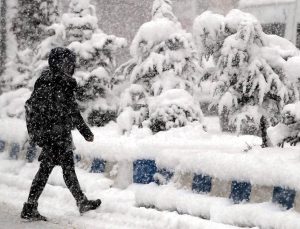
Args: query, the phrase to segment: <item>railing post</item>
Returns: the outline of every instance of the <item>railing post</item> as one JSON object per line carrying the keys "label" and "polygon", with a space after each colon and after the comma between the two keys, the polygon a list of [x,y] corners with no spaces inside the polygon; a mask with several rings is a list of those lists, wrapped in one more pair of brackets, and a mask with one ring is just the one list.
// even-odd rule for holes
{"label": "railing post", "polygon": [[11,144],[11,148],[9,154],[9,155],[11,159],[18,159],[18,156],[20,155],[18,155],[20,151],[20,145],[17,143],[13,143]]}
{"label": "railing post", "polygon": [[134,183],[143,184],[148,184],[155,181],[154,178],[154,176],[157,171],[157,169],[156,164],[154,160],[147,160],[143,159],[141,160],[137,160],[133,162],[133,181]]}
{"label": "railing post", "polygon": [[37,149],[36,145],[29,145],[27,149],[26,156],[26,160],[30,163],[32,163],[36,157],[37,153]]}
{"label": "railing post", "polygon": [[94,158],[91,166],[91,171],[89,172],[94,173],[104,173],[105,171],[105,169],[106,161],[105,161],[102,159],[98,158]]}
{"label": "railing post", "polygon": [[248,182],[244,182],[232,181],[231,190],[230,199],[232,199],[235,204],[236,204],[240,203],[244,201],[248,202],[250,200],[251,188],[251,184]]}
{"label": "railing post", "polygon": [[195,174],[193,179],[192,186],[192,190],[197,192],[200,193],[207,193],[211,192],[212,186],[212,177],[205,175],[199,174],[201,175]]}
{"label": "railing post", "polygon": [[291,189],[279,187],[274,187],[273,194],[272,202],[275,203],[279,204],[283,207],[287,209],[293,208],[296,195],[296,191]]}

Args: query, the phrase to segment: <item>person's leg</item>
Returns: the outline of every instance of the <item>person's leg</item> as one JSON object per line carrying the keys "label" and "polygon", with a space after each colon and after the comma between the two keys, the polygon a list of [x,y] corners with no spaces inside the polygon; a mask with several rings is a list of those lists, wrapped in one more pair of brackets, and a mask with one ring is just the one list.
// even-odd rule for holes
{"label": "person's leg", "polygon": [[81,214],[90,210],[93,210],[97,208],[101,205],[101,201],[100,199],[94,200],[88,200],[82,191],[78,180],[76,175],[75,168],[74,160],[72,151],[68,151],[64,156],[65,156],[62,162],[63,176],[66,184],[75,199],[77,203],[77,205]]}
{"label": "person's leg", "polygon": [[85,198],[85,196],[82,191],[75,171],[75,166],[73,156],[73,152],[71,151],[67,151],[61,166],[63,171],[63,177],[66,184],[66,185],[77,202],[77,203],[81,201]]}
{"label": "person's leg", "polygon": [[54,167],[55,166],[50,163],[41,161],[40,167],[32,183],[29,194],[27,202],[33,204],[37,203],[39,198],[42,193],[50,175]]}
{"label": "person's leg", "polygon": [[54,167],[53,163],[41,161],[40,167],[32,183],[29,194],[28,199],[28,200],[24,205],[21,214],[21,218],[29,220],[40,220],[47,221],[47,218],[41,215],[40,214],[37,209],[38,207],[38,200],[41,194]]}

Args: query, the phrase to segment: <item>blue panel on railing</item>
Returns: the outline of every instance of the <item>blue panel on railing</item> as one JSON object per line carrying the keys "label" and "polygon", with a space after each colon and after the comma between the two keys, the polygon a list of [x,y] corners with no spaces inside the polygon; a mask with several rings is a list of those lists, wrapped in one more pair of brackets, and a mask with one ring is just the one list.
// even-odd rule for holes
{"label": "blue panel on railing", "polygon": [[230,199],[232,199],[235,204],[236,204],[240,203],[244,201],[248,201],[250,200],[251,188],[251,184],[248,182],[244,182],[232,181],[231,190]]}
{"label": "blue panel on railing", "polygon": [[174,176],[174,172],[171,171],[165,168],[160,168],[157,170],[157,174],[161,175],[162,176],[162,180],[164,181],[162,181],[159,179],[155,179],[155,181],[157,184],[161,184],[168,183],[173,176]]}
{"label": "blue panel on railing", "polygon": [[32,162],[33,162],[36,157],[37,153],[37,147],[34,145],[29,145],[27,149],[26,156],[26,160],[31,163]]}
{"label": "blue panel on railing", "polygon": [[0,152],[4,152],[5,146],[5,141],[4,141],[0,139]]}
{"label": "blue panel on railing", "polygon": [[79,154],[75,154],[74,157],[75,163],[77,163],[81,161],[81,155]]}
{"label": "blue panel on railing", "polygon": [[212,183],[212,178],[209,176],[205,175],[201,175],[195,174],[193,179],[192,186],[192,190],[201,193],[209,193],[211,191]]}
{"label": "blue panel on railing", "polygon": [[156,164],[154,160],[137,160],[133,162],[133,182],[135,183],[144,184],[148,184],[152,182],[154,182],[154,176],[157,170]]}
{"label": "blue panel on railing", "polygon": [[18,159],[18,155],[20,151],[20,145],[17,143],[13,143],[12,142],[11,147],[9,154],[10,158],[14,159]]}
{"label": "blue panel on railing", "polygon": [[274,187],[273,193],[273,197],[272,201],[275,203],[277,203],[283,206],[284,208],[289,209],[293,207],[296,194],[296,192],[295,190],[279,187]]}
{"label": "blue panel on railing", "polygon": [[103,160],[98,158],[95,158],[92,163],[91,170],[92,173],[103,173],[105,170],[106,161]]}

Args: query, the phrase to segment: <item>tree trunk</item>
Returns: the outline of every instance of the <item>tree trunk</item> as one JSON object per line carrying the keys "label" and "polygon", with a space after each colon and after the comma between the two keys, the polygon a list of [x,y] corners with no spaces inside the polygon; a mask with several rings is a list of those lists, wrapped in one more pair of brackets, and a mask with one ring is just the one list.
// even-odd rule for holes
{"label": "tree trunk", "polygon": [[2,81],[1,76],[4,72],[5,68],[6,56],[6,18],[6,12],[7,8],[6,4],[6,0],[0,0],[0,34],[1,38],[0,43],[0,93],[1,95]]}

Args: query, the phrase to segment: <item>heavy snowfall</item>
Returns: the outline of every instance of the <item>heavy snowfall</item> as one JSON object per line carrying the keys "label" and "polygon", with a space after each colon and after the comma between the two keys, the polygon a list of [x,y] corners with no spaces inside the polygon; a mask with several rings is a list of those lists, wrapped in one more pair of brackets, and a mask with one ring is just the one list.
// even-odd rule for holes
{"label": "heavy snowfall", "polygon": [[[300,229],[300,17],[300,0],[236,0],[228,1],[174,0],[109,1],[95,0],[0,0],[0,49],[0,228],[123,228],[149,229],[224,228]],[[54,168],[40,197],[33,216],[24,212],[26,201],[31,205],[29,192],[38,171],[44,163],[47,144],[43,133],[31,124],[33,117],[45,117],[39,114],[54,110],[55,115],[39,122],[42,126],[50,120],[55,122],[51,146],[58,144],[61,133],[70,143],[64,150],[72,153],[71,157],[84,197],[93,200],[101,199],[101,205],[83,212],[83,203],[75,197],[71,187],[66,181],[65,161],[60,165],[60,153],[52,164]],[[75,81],[70,97],[62,97],[47,88],[51,82],[37,89],[46,71],[51,76],[62,74]],[[74,69],[57,59],[50,58],[60,46],[75,56]],[[65,107],[48,108],[56,100],[63,101]],[[34,96],[38,96],[40,104],[28,105]],[[78,112],[80,122],[75,120],[73,106]],[[63,130],[72,122],[69,136]],[[69,118],[58,121],[66,112]],[[41,220],[39,213],[47,217],[47,221]],[[63,88],[64,80],[56,86]]]}

